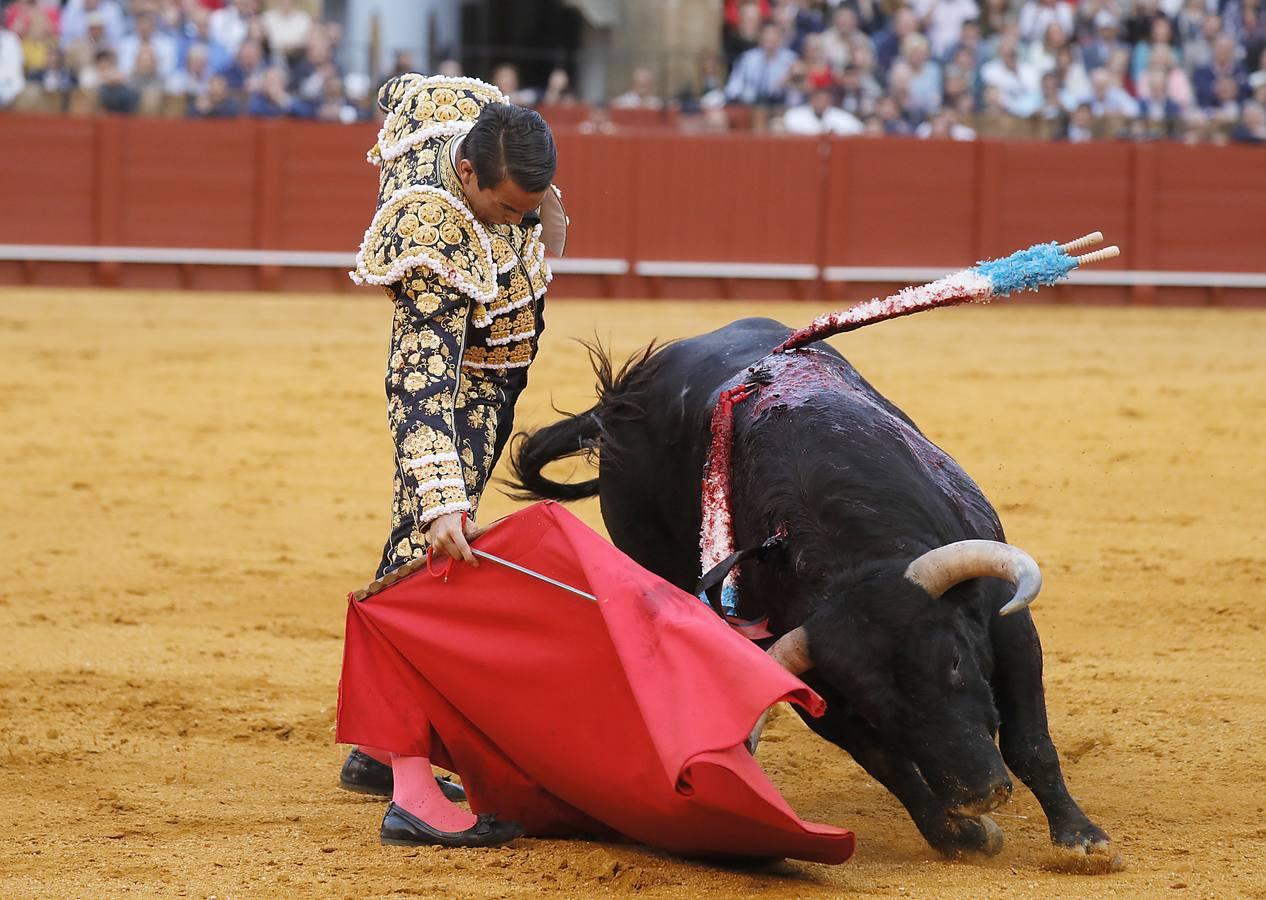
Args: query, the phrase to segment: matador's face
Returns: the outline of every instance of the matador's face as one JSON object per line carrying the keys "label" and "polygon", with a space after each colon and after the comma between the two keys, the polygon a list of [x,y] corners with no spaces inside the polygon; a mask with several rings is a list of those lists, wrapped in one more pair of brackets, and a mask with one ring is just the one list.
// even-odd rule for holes
{"label": "matador's face", "polygon": [[466,199],[477,219],[486,225],[520,224],[526,215],[540,206],[544,198],[544,192],[528,193],[521,188],[510,178],[506,178],[493,188],[481,188],[472,164],[466,159],[461,159],[457,166],[457,173],[461,181]]}

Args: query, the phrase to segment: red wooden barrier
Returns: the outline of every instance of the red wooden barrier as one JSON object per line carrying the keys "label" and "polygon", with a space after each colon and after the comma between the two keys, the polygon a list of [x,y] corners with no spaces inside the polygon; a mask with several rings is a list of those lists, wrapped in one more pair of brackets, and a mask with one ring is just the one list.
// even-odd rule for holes
{"label": "red wooden barrier", "polygon": [[[778,138],[749,135],[685,136],[653,128],[596,136],[565,126],[556,129],[560,153],[559,181],[574,226],[567,256],[629,263],[629,275],[559,275],[555,293],[595,296],[863,295],[884,285],[840,281],[840,267],[932,267],[949,270],[1041,240],[1068,239],[1097,227],[1122,246],[1123,257],[1102,269],[1266,273],[1266,153],[1257,148],[1160,145]],[[378,174],[363,158],[375,135],[372,126],[339,127],[287,121],[206,122],[108,118],[84,119],[0,115],[0,244],[206,248],[354,252],[372,212]],[[311,290],[349,289],[342,270],[222,266],[0,261],[0,283],[111,283],[174,286],[256,286]],[[1145,302],[1261,302],[1266,289],[1155,286],[1075,288],[1078,299]],[[775,268],[773,280],[752,280],[751,264],[780,265],[832,276],[829,282]],[[714,263],[690,274],[655,264]]]}

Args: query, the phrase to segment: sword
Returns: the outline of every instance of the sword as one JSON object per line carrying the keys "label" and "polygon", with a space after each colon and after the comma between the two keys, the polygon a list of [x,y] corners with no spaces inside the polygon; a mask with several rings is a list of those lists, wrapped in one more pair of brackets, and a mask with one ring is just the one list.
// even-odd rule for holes
{"label": "sword", "polygon": [[471,551],[476,556],[529,576],[591,601],[598,602],[598,598],[591,594],[520,565],[482,550],[472,547]]}

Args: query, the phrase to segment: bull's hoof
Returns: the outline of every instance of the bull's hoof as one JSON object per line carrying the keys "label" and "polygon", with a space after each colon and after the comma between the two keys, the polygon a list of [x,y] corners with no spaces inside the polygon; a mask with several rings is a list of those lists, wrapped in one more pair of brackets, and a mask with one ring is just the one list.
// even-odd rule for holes
{"label": "bull's hoof", "polygon": [[1052,830],[1052,841],[1056,847],[1085,855],[1092,854],[1102,854],[1111,852],[1112,844],[1110,837],[1102,829],[1087,821],[1082,827],[1069,827]]}
{"label": "bull's hoof", "polygon": [[978,818],[950,819],[946,822],[944,839],[936,842],[933,846],[946,857],[955,858],[967,855],[995,856],[1003,849],[1004,837],[1002,830],[990,817],[982,815]]}
{"label": "bull's hoof", "polygon": [[1124,867],[1122,856],[1117,852],[1105,831],[1088,822],[1080,827],[1070,827],[1052,831],[1052,840],[1056,851],[1045,868],[1079,874],[1100,874],[1121,871]]}

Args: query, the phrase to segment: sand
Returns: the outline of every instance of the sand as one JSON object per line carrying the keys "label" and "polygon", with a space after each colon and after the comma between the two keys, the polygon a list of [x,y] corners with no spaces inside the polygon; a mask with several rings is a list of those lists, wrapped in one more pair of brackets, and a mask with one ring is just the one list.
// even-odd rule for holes
{"label": "sand", "polygon": [[[1051,851],[1038,805],[1023,788],[1002,812],[1007,847],[993,860],[945,862],[926,846],[898,804],[844,754],[784,715],[768,729],[759,758],[800,814],[857,830],[858,855],[841,867],[786,862],[760,871],[721,870],[629,845],[523,840],[504,850],[476,852],[382,848],[376,839],[382,803],[339,791],[332,729],[345,597],[371,576],[387,526],[390,451],[381,395],[389,310],[373,291],[354,298],[30,290],[0,290],[0,550],[8,572],[0,591],[0,828],[0,895],[410,895],[464,897],[639,895],[648,897],[1005,896],[1266,896],[1266,634],[1263,629],[1266,527],[1266,313],[1239,311],[1003,307],[943,311],[879,326],[839,341],[854,363],[972,473],[997,506],[1011,537],[1043,564],[1047,585],[1033,610],[1044,640],[1051,725],[1073,794],[1114,839],[1127,867],[1110,875],[1076,874]],[[576,409],[592,395],[586,358],[570,337],[609,336],[619,358],[653,337],[685,336],[758,311],[800,325],[821,310],[800,304],[558,303],[521,411],[523,425],[551,420],[550,402]],[[515,505],[493,494],[484,509],[499,516]],[[600,526],[595,503],[576,510]]]}

